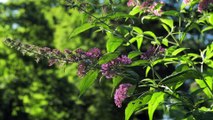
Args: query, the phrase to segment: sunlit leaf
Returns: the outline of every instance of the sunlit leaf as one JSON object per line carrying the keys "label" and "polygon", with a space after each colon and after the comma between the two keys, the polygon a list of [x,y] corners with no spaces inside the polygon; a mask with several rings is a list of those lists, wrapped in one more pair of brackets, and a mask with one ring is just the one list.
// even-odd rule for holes
{"label": "sunlit leaf", "polygon": [[137,6],[133,8],[129,13],[129,15],[135,15],[139,13],[139,12],[143,12],[142,11],[139,6]]}
{"label": "sunlit leaf", "polygon": [[145,35],[151,36],[155,41],[156,43],[160,44],[160,43],[157,38],[155,34],[151,31],[145,31],[144,34]]}
{"label": "sunlit leaf", "polygon": [[71,38],[89,29],[93,27],[94,27],[96,26],[90,23],[86,23],[82,25],[77,28],[73,31],[69,37]]}
{"label": "sunlit leaf", "polygon": [[125,110],[125,120],[129,120],[129,119],[134,112],[136,112],[136,111],[141,109],[147,106],[147,104],[151,98],[152,94],[151,96],[151,93],[146,93],[148,94],[143,94],[143,95],[139,97],[141,98],[139,98],[128,103],[128,104]]}
{"label": "sunlit leaf", "polygon": [[154,112],[158,106],[164,99],[164,93],[162,92],[157,92],[153,93],[153,94],[150,101],[149,100],[148,109],[149,120],[153,120],[153,116]]}
{"label": "sunlit leaf", "polygon": [[164,38],[162,41],[162,44],[168,47],[168,39]]}
{"label": "sunlit leaf", "polygon": [[201,32],[204,33],[205,32],[213,29],[213,26],[207,26],[209,27],[205,27],[204,30],[203,28]]}
{"label": "sunlit leaf", "polygon": [[115,36],[111,33],[109,32],[107,32],[107,35],[108,39],[106,44],[107,52],[113,52],[123,43],[123,39]]}
{"label": "sunlit leaf", "polygon": [[176,85],[176,83],[184,82],[185,80],[190,79],[201,78],[201,75],[197,70],[191,69],[183,71],[176,73],[172,74],[164,78],[159,84],[163,84],[167,85],[172,86]]}
{"label": "sunlit leaf", "polygon": [[165,30],[169,33],[170,31],[168,26],[164,24],[161,24]]}
{"label": "sunlit leaf", "polygon": [[212,26],[213,24],[213,13],[211,13],[211,15],[209,17],[209,22]]}
{"label": "sunlit leaf", "polygon": [[142,35],[143,33],[142,29],[138,27],[133,27],[133,30],[139,34]]}
{"label": "sunlit leaf", "polygon": [[92,86],[93,82],[94,83],[98,76],[99,72],[99,70],[90,70],[83,78],[80,82],[79,86],[80,96],[84,93],[85,93],[88,88]]}
{"label": "sunlit leaf", "polygon": [[177,49],[171,53],[173,54],[171,55],[175,56],[181,52],[187,49],[188,48],[179,48]]}
{"label": "sunlit leaf", "polygon": [[145,75],[147,77],[149,72],[151,69],[151,67],[149,66],[146,68]]}
{"label": "sunlit leaf", "polygon": [[142,52],[138,51],[133,51],[128,54],[128,58],[130,58],[131,59],[136,57],[142,54]]}
{"label": "sunlit leaf", "polygon": [[169,26],[171,30],[173,27],[173,20],[171,19],[165,19],[161,18],[160,21],[165,24]]}
{"label": "sunlit leaf", "polygon": [[129,66],[143,66],[148,64],[149,62],[146,60],[136,60],[138,61],[133,61],[131,65]]}
{"label": "sunlit leaf", "polygon": [[[212,90],[213,92],[213,78],[209,76],[205,77],[205,83],[204,81],[204,80],[200,79],[196,79],[196,83],[201,87],[199,88],[203,88],[204,93],[210,98],[213,98],[213,96],[211,92]],[[207,85],[205,84],[206,81]],[[210,88],[210,90],[208,89]],[[208,87],[209,85],[209,88]]]}
{"label": "sunlit leaf", "polygon": [[[122,76],[116,76],[114,77],[113,78],[113,88],[112,93],[113,93],[115,89],[121,81],[123,78]],[[111,93],[111,95],[112,95],[112,94]]]}
{"label": "sunlit leaf", "polygon": [[119,55],[119,53],[118,52],[114,52],[112,53],[108,53],[103,55],[98,62],[99,64],[103,64],[108,62],[118,57]]}
{"label": "sunlit leaf", "polygon": [[168,10],[170,11],[165,11],[164,10],[163,15],[174,16],[178,16],[179,15],[178,11],[172,10]]}

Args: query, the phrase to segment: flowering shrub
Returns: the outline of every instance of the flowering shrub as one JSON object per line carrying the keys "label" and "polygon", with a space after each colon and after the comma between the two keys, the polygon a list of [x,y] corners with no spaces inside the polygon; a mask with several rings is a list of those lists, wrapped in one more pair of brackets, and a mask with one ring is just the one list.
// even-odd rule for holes
{"label": "flowering shrub", "polygon": [[[9,39],[4,40],[6,45],[13,47],[23,53],[35,57],[37,62],[43,59],[48,60],[49,66],[56,64],[63,64],[78,63],[78,76],[82,77],[81,83],[79,87],[80,95],[81,95],[101,76],[107,79],[112,79],[115,105],[119,108],[125,107],[126,102],[127,104],[125,111],[125,119],[129,120],[133,113],[140,111],[148,110],[149,119],[152,120],[155,110],[169,107],[169,112],[177,111],[182,112],[183,116],[171,116],[180,119],[195,119],[204,120],[213,116],[212,111],[213,113],[213,79],[212,75],[213,61],[213,44],[207,41],[206,48],[200,50],[200,54],[193,52],[189,52],[190,47],[185,47],[184,44],[190,41],[188,39],[191,34],[191,31],[196,30],[205,37],[213,28],[212,0],[183,0],[175,10],[163,10],[167,3],[151,0],[146,0],[142,1],[136,0],[129,0],[127,3],[127,7],[131,8],[128,14],[120,14],[121,19],[124,15],[125,21],[134,17],[141,20],[141,24],[144,25],[146,21],[157,21],[162,27],[167,35],[159,36],[154,31],[144,30],[142,27],[136,26],[132,23],[126,26],[127,30],[124,32],[119,29],[122,24],[115,29],[112,28],[113,24],[109,24],[103,21],[107,18],[103,17],[98,18],[90,13],[94,20],[95,25],[91,23],[91,25],[85,24],[76,29],[74,35],[77,35],[93,27],[99,27],[101,31],[105,32],[108,39],[106,45],[106,53],[101,53],[101,50],[97,48],[93,48],[87,51],[79,49],[73,51],[69,50],[65,50],[62,52],[56,49],[52,49],[45,47],[40,47],[23,43]],[[158,73],[162,69],[158,66],[166,68],[173,65],[174,69],[171,73],[166,73],[166,77]],[[77,3],[71,3],[70,7],[76,7],[87,14],[89,13]],[[186,91],[182,91],[179,89],[188,83],[190,90]],[[142,47],[145,44],[149,46],[146,50]],[[184,15],[188,13],[190,18],[185,18]],[[129,52],[124,52],[126,48]],[[136,67],[140,68],[140,70],[134,68]],[[123,48],[123,51],[118,48]]]}

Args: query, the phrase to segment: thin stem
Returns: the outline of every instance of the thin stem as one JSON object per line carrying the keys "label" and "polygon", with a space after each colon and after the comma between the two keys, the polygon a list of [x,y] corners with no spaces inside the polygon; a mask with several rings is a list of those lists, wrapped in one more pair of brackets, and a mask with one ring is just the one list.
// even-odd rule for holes
{"label": "thin stem", "polygon": [[179,14],[179,41],[181,41],[181,16]]}
{"label": "thin stem", "polygon": [[108,27],[109,29],[110,30],[105,30],[104,28],[104,30],[109,32],[113,34],[118,37],[122,38],[127,42],[129,43],[133,50],[137,50],[137,48],[131,43],[130,43],[128,39],[124,37],[123,36],[119,31],[115,31],[111,29],[114,29],[109,25],[99,18],[95,16],[92,14],[91,14],[81,7],[77,5],[74,7],[76,7],[81,10],[85,13],[89,15],[97,20]]}

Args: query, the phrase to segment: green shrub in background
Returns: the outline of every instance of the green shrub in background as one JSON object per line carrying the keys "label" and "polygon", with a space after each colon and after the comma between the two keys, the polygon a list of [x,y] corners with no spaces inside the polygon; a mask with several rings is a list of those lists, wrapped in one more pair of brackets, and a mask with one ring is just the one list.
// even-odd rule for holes
{"label": "green shrub in background", "polygon": [[[0,89],[1,95],[0,99],[1,103],[0,108],[0,120],[60,120],[65,119],[79,120],[86,119],[84,120],[97,119],[101,117],[106,120],[110,120],[115,117],[112,113],[122,114],[122,113],[111,108],[115,108],[111,102],[110,93],[105,93],[110,87],[105,85],[104,89],[99,86],[91,90],[90,94],[86,95],[80,99],[78,99],[78,91],[76,86],[79,82],[79,79],[76,75],[77,72],[75,68],[77,64],[67,65],[63,67],[48,67],[45,61],[37,63],[35,60],[30,57],[24,56],[20,53],[13,50],[7,47],[0,41]],[[83,24],[87,19],[82,12],[80,12],[76,9],[69,9],[63,5],[65,1],[35,0],[26,1],[22,0],[16,1],[8,1],[8,3],[2,4],[0,6],[1,12],[0,19],[0,36],[2,40],[8,37],[16,39],[20,41],[47,47],[56,48],[62,50],[66,48],[73,49],[80,47],[83,49],[96,46],[100,49],[104,40],[98,42],[98,35],[93,34],[89,31],[82,34],[82,36],[76,36],[71,38],[70,35],[75,28]],[[97,92],[96,89],[99,89],[103,92]]]}

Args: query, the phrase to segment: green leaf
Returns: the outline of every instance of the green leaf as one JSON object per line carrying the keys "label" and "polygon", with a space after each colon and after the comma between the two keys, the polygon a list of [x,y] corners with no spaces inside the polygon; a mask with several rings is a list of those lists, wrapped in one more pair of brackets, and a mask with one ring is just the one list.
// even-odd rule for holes
{"label": "green leaf", "polygon": [[209,22],[212,26],[213,24],[213,13],[211,13],[211,15],[209,17]]}
{"label": "green leaf", "polygon": [[138,34],[142,35],[143,33],[144,32],[140,29],[142,28],[137,27],[133,27],[133,30],[137,32]]}
{"label": "green leaf", "polygon": [[169,33],[170,33],[169,27],[167,25],[163,24],[161,24],[165,30]]}
{"label": "green leaf", "polygon": [[201,32],[204,33],[205,32],[213,29],[213,26],[207,26],[209,27],[205,27],[204,30],[203,28]]}
{"label": "green leaf", "polygon": [[139,13],[139,12],[143,12],[142,11],[139,6],[137,6],[133,8],[129,13],[129,15],[135,15]]}
{"label": "green leaf", "polygon": [[80,96],[84,93],[85,93],[87,89],[91,86],[92,86],[92,85],[97,78],[99,73],[99,70],[90,70],[84,77],[80,82],[79,87],[80,95],[78,96]]}
{"label": "green leaf", "polygon": [[179,14],[177,11],[173,10],[168,10],[170,11],[165,11],[164,10],[163,15],[174,16],[178,16]]}
{"label": "green leaf", "polygon": [[74,30],[69,37],[70,38],[71,38],[89,29],[93,27],[94,27],[96,26],[90,23],[86,23],[82,25]]}
{"label": "green leaf", "polygon": [[113,89],[112,93],[113,93],[115,89],[121,81],[121,80],[124,78],[120,76],[117,76],[113,77]]}
{"label": "green leaf", "polygon": [[114,53],[109,53],[105,54],[99,59],[98,63],[100,64],[104,64],[118,57],[119,55],[119,53],[117,52],[112,52]]}
{"label": "green leaf", "polygon": [[153,120],[153,116],[154,112],[158,106],[164,99],[164,93],[162,92],[155,92],[152,96],[150,102],[149,100],[148,109],[149,120]]}
{"label": "green leaf", "polygon": [[[137,36],[131,39],[129,42],[132,43],[135,41],[137,41],[137,45],[138,49],[140,49],[143,41],[143,31],[138,27],[133,27],[133,31],[137,32]],[[129,45],[131,44],[126,43]]]}
{"label": "green leaf", "polygon": [[128,54],[128,58],[130,58],[131,59],[136,57],[142,54],[142,52],[138,51],[132,51]]}
{"label": "green leaf", "polygon": [[151,69],[151,67],[149,66],[146,68],[145,77],[147,77],[149,72]]}
{"label": "green leaf", "polygon": [[145,30],[144,35],[147,35],[153,37],[157,44],[161,44],[160,43],[157,38],[155,34],[151,31],[146,31]]}
{"label": "green leaf", "polygon": [[174,25],[173,24],[173,20],[171,19],[165,19],[161,18],[160,21],[165,24],[169,26],[170,28],[171,29],[172,29]]}
{"label": "green leaf", "polygon": [[139,60],[132,62],[133,63],[129,66],[143,66],[148,64],[149,62],[146,60]]}
{"label": "green leaf", "polygon": [[171,55],[175,56],[181,52],[187,49],[188,48],[179,48],[177,49],[171,53],[173,54]]}
{"label": "green leaf", "polygon": [[115,19],[128,18],[132,18],[134,17],[130,15],[125,13],[119,12],[115,12],[117,13],[110,14],[105,17],[103,17],[101,18],[106,20],[109,19]]}
{"label": "green leaf", "polygon": [[211,44],[207,46],[206,51],[206,55],[205,59],[209,59],[213,57],[213,44]]}
{"label": "green leaf", "polygon": [[132,102],[129,102],[125,110],[125,120],[129,120],[129,119],[133,113],[137,111],[142,109],[142,108],[146,107],[147,104],[151,98],[152,94],[151,96],[151,93],[148,93],[144,94],[135,100],[131,101]]}
{"label": "green leaf", "polygon": [[141,37],[137,39],[137,46],[140,51],[141,46],[143,42],[143,37]]}
{"label": "green leaf", "polygon": [[113,35],[112,33],[108,32],[107,33],[108,39],[106,44],[107,52],[113,52],[123,43],[123,39],[120,38]]}
{"label": "green leaf", "polygon": [[164,38],[162,41],[162,44],[168,47],[168,39]]}
{"label": "green leaf", "polygon": [[210,91],[205,83],[202,79],[197,79],[195,80],[196,82],[200,87],[201,89],[202,87],[204,92],[209,98],[213,98],[213,96],[211,92],[213,89],[213,78],[209,76],[208,76],[204,78],[206,79],[205,80],[209,87],[210,87],[211,91]]}
{"label": "green leaf", "polygon": [[202,75],[197,71],[193,69],[189,69],[187,70],[186,70],[179,72],[176,73],[168,76],[163,79],[159,84],[165,84],[169,86],[174,86],[178,83],[180,84],[181,81],[183,83],[185,80],[190,79],[201,78]]}
{"label": "green leaf", "polygon": [[141,36],[137,36],[132,38],[131,38],[127,44],[126,45],[128,46],[136,41],[137,41],[137,46],[139,50],[141,46],[143,41],[143,37]]}
{"label": "green leaf", "polygon": [[146,15],[145,17],[144,15],[141,19],[141,23],[144,24],[144,20],[154,20],[158,18],[157,16],[150,15]]}

